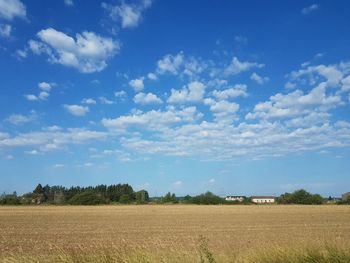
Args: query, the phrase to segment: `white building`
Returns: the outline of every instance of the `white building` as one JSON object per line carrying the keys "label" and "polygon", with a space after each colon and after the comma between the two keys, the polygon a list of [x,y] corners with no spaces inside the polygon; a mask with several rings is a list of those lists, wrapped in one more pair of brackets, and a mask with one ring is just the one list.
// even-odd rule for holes
{"label": "white building", "polygon": [[225,200],[228,201],[237,201],[241,202],[245,200],[247,198],[244,196],[226,196]]}
{"label": "white building", "polygon": [[273,196],[252,196],[251,198],[252,202],[257,203],[275,203],[275,197]]}

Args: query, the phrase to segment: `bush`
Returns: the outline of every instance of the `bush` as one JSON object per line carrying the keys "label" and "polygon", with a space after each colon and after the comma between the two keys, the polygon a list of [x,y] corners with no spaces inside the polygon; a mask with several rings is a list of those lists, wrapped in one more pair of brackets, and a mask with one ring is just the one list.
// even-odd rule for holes
{"label": "bush", "polygon": [[191,200],[192,203],[197,204],[207,204],[205,205],[214,204],[221,204],[225,203],[225,200],[222,198],[208,191],[208,192],[205,193],[194,197]]}
{"label": "bush", "polygon": [[105,204],[107,203],[105,198],[99,194],[91,191],[84,191],[73,196],[68,202],[69,204],[76,205],[92,205]]}
{"label": "bush", "polygon": [[281,195],[278,199],[278,203],[283,204],[305,204],[309,205],[314,204],[322,204],[324,201],[322,197],[318,194],[311,194],[303,189],[299,189],[301,190],[297,190],[292,193],[286,193]]}
{"label": "bush", "polygon": [[5,195],[1,197],[0,198],[0,205],[19,205],[20,203],[20,202],[19,198],[15,195]]}

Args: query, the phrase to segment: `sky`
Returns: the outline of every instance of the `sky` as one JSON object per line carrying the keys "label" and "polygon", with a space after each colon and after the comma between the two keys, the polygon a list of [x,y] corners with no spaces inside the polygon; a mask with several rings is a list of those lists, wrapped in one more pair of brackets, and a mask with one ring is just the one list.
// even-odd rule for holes
{"label": "sky", "polygon": [[0,0],[0,192],[31,192],[38,183],[63,186],[129,183],[137,190],[146,188],[152,196],[158,196],[170,191],[178,195],[197,194],[209,190],[220,195],[276,195],[302,188],[326,196],[339,196],[350,189],[350,1],[276,1],[185,0],[175,1],[145,0],[126,1],[44,0]]}

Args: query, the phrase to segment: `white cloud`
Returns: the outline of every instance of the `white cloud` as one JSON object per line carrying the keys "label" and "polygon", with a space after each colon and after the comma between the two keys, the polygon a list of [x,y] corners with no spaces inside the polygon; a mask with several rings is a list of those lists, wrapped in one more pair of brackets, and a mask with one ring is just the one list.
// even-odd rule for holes
{"label": "white cloud", "polygon": [[122,22],[121,23],[121,27],[124,28],[130,28],[137,27],[140,23],[142,20],[142,14],[145,10],[151,6],[152,2],[151,0],[145,0],[141,2],[143,3],[137,4],[127,4],[123,2],[119,5],[114,6],[104,3],[103,2],[101,6],[109,13],[109,15],[113,20]]}
{"label": "white cloud", "polygon": [[246,119],[263,118],[287,118],[300,115],[306,114],[317,110],[320,111],[325,111],[338,105],[341,103],[341,97],[337,95],[326,95],[326,83],[322,82],[316,87],[312,89],[309,93],[305,94],[300,90],[296,90],[292,92],[285,95],[279,93],[275,95],[270,97],[270,100],[262,103],[258,103],[254,108],[254,112],[246,115]]}
{"label": "white cloud", "polygon": [[217,181],[213,178],[212,178],[207,182],[211,183],[215,183]]}
{"label": "white cloud", "polygon": [[250,79],[255,81],[257,83],[261,85],[267,82],[268,80],[269,82],[269,78],[267,77],[263,77],[259,76],[255,71],[250,77]]}
{"label": "white cloud", "polygon": [[35,113],[30,114],[32,115],[25,116],[27,115],[17,114],[13,114],[9,116],[6,120],[7,121],[14,125],[20,125],[31,122],[35,120],[36,120],[37,116]]}
{"label": "white cloud", "polygon": [[162,103],[162,100],[154,94],[152,93],[142,93],[142,92],[135,95],[133,101],[138,104],[157,104]]}
{"label": "white cloud", "polygon": [[135,79],[129,81],[129,85],[137,92],[142,90],[144,89],[144,85],[143,81],[144,79],[142,76],[141,78]]}
{"label": "white cloud", "polygon": [[307,7],[303,8],[301,12],[302,12],[302,14],[306,15],[312,12],[317,10],[319,7],[317,4],[313,4]]}
{"label": "white cloud", "polygon": [[49,92],[50,92],[52,88],[55,84],[54,83],[40,82],[38,85],[39,88],[44,91]]}
{"label": "white cloud", "polygon": [[150,80],[157,80],[157,75],[153,73],[148,73],[147,76]]}
{"label": "white cloud", "polygon": [[80,102],[83,104],[95,105],[96,104],[96,100],[95,100],[91,98],[85,98]]}
{"label": "white cloud", "polygon": [[342,84],[341,91],[344,92],[350,91],[350,75],[346,76],[346,77],[342,79],[341,84]]}
{"label": "white cloud", "polygon": [[105,139],[109,136],[106,132],[94,131],[84,129],[76,128],[71,128],[64,130],[55,128],[53,129],[46,129],[42,131],[29,132],[25,133],[21,133],[11,137],[7,134],[0,135],[0,148],[28,147],[33,146],[44,147],[48,145],[56,145],[56,147],[63,148],[64,145],[73,144],[78,144],[87,143],[91,141],[101,140]]}
{"label": "white cloud", "polygon": [[28,95],[24,95],[27,100],[30,101],[36,101],[40,99],[35,95],[31,94],[26,94]]}
{"label": "white cloud", "polygon": [[99,100],[101,104],[110,105],[114,104],[115,102],[110,100],[103,96],[102,96],[98,98],[100,99]]}
{"label": "white cloud", "polygon": [[180,90],[171,89],[171,94],[166,102],[171,103],[194,102],[197,102],[202,100],[204,95],[206,86],[201,82],[195,81],[191,82],[187,85],[187,86]]}
{"label": "white cloud", "polygon": [[7,38],[9,38],[11,34],[12,26],[7,24],[0,24],[0,37]]}
{"label": "white cloud", "polygon": [[184,61],[184,57],[183,52],[180,52],[174,56],[170,54],[166,55],[161,59],[157,62],[157,70],[156,70],[158,74],[163,74],[168,73],[176,75],[178,72],[180,67]]}
{"label": "white cloud", "polygon": [[73,0],[64,0],[64,4],[67,6],[73,6],[74,4]]}
{"label": "white cloud", "polygon": [[73,105],[69,105],[65,104],[64,106],[63,104],[64,109],[71,114],[75,116],[84,116],[89,112],[89,108],[87,106]]}
{"label": "white cloud", "polygon": [[30,101],[37,101],[41,100],[42,101],[47,100],[47,98],[48,98],[50,94],[47,92],[43,91],[39,93],[38,96],[31,94],[24,95],[27,100]]}
{"label": "white cloud", "polygon": [[120,98],[126,97],[127,93],[123,90],[119,91],[118,91],[114,93],[115,97],[122,97]]}
{"label": "white cloud", "polygon": [[33,155],[39,155],[40,153],[40,152],[36,150],[33,150],[29,151],[25,151],[26,154]]}
{"label": "white cloud", "polygon": [[2,18],[8,20],[12,20],[17,17],[20,18],[25,19],[26,17],[26,8],[24,4],[19,0],[0,0],[0,18]]}
{"label": "white cloud", "polygon": [[102,119],[102,123],[106,128],[122,132],[129,126],[136,126],[141,127],[145,129],[154,130],[154,129],[159,130],[167,127],[173,125],[178,124],[184,122],[191,122],[201,117],[198,113],[196,107],[188,107],[181,110],[176,110],[171,106],[167,111],[154,110],[150,111],[144,113],[140,111],[137,112],[132,115],[123,116],[113,119]]}
{"label": "white cloud", "polygon": [[261,68],[265,66],[264,64],[260,64],[255,62],[243,62],[239,61],[237,57],[233,57],[233,58],[230,64],[226,67],[224,72],[225,72],[226,75],[236,75],[242,72],[247,71],[253,68]]}
{"label": "white cloud", "polygon": [[237,119],[237,117],[236,113],[239,109],[239,105],[238,104],[233,102],[229,102],[225,100],[217,101],[215,101],[211,99],[205,99],[205,104],[210,106],[210,111],[213,112],[216,121],[221,122],[231,123]]}
{"label": "white cloud", "polygon": [[248,96],[247,90],[247,86],[244,84],[236,84],[236,85],[231,88],[230,88],[223,90],[214,90],[212,93],[216,98],[220,100],[224,100],[226,99],[240,97],[240,96],[244,97]]}
{"label": "white cloud", "polygon": [[46,100],[49,96],[51,94],[47,93],[49,92],[43,91],[41,92],[40,92],[38,96],[39,100]]}
{"label": "white cloud", "polygon": [[42,41],[29,40],[28,44],[32,52],[37,55],[46,54],[49,62],[75,68],[84,73],[89,73],[102,71],[107,65],[107,61],[117,53],[120,47],[118,42],[110,38],[105,38],[95,34],[96,33],[84,31],[82,34],[76,34],[76,39],[52,28],[48,28],[37,33],[38,38]]}

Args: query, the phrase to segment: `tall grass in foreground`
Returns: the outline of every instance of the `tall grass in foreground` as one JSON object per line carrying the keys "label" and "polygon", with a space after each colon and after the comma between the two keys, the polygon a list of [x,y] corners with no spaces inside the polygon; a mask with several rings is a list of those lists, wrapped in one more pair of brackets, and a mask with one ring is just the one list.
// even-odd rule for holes
{"label": "tall grass in foreground", "polygon": [[216,255],[211,250],[208,244],[208,240],[203,237],[200,237],[197,251],[190,252],[172,251],[159,251],[135,250],[117,247],[102,247],[99,250],[92,252],[85,248],[66,250],[60,249],[56,250],[54,254],[48,255],[12,255],[5,258],[0,258],[0,262],[8,263],[23,262],[33,263],[50,262],[78,263],[83,262],[91,263],[95,262],[108,263],[137,263],[166,262],[183,263],[187,262],[210,263],[228,262],[237,263],[350,263],[350,247],[338,246],[334,244],[330,245],[329,244],[295,248],[274,246],[274,247],[262,249],[254,249],[230,255]]}

